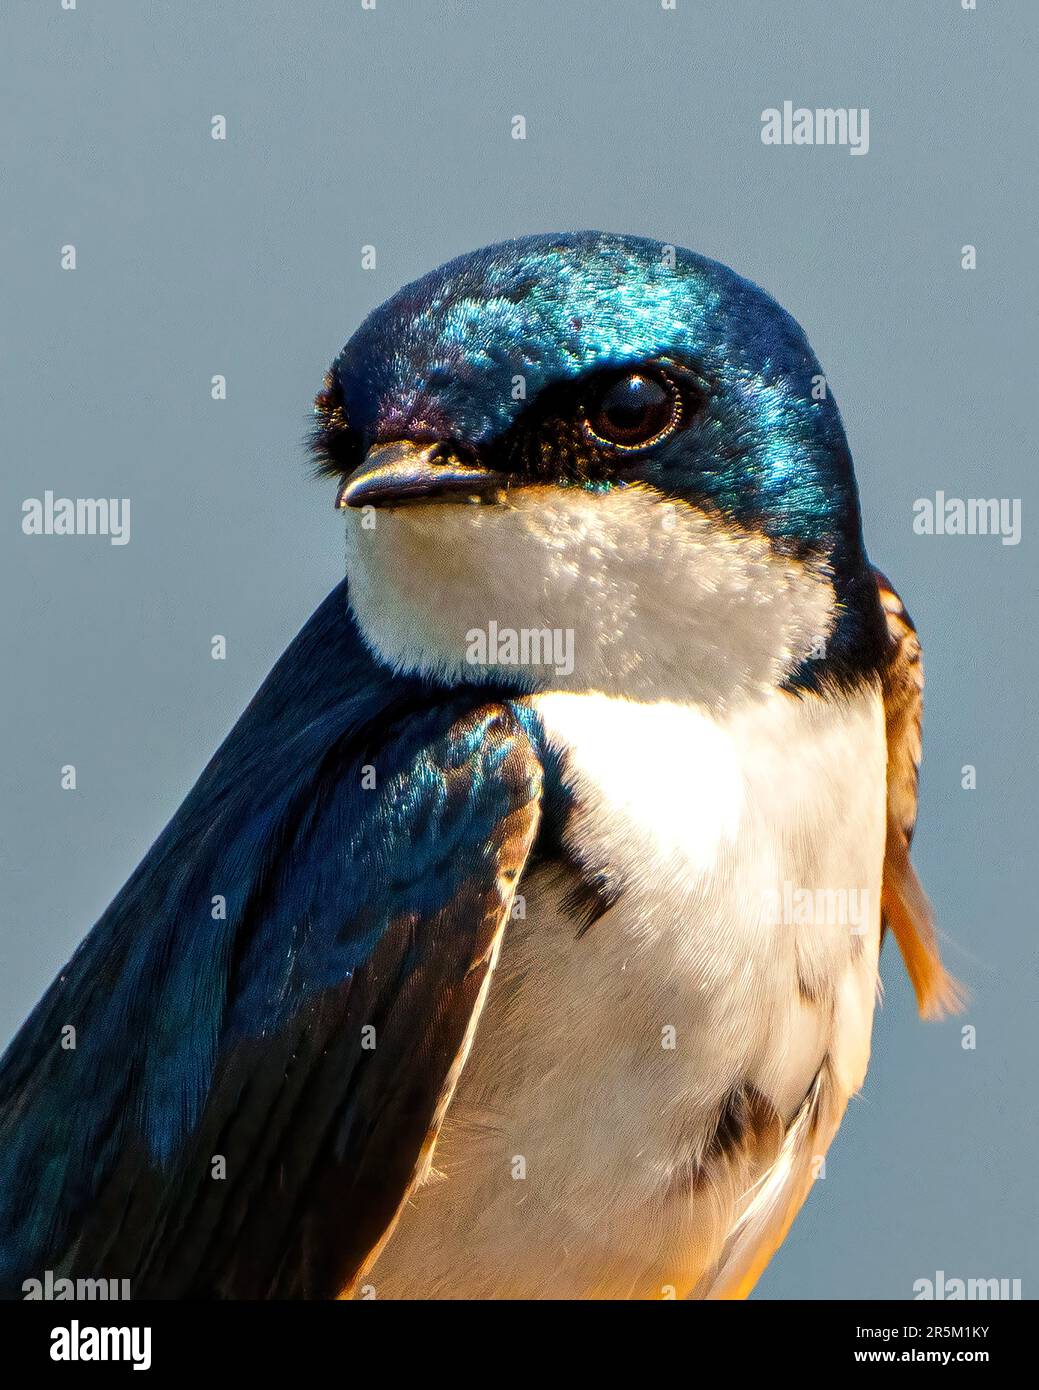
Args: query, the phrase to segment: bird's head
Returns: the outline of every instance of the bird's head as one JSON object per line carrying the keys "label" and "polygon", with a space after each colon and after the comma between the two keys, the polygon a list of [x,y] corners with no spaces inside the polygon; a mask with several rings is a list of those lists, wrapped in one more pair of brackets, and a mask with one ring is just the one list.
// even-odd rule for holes
{"label": "bird's head", "polygon": [[334,362],[316,402],[314,445],[321,471],[341,478],[338,502],[348,516],[347,568],[352,609],[370,649],[394,668],[452,682],[494,679],[529,689],[552,687],[718,704],[797,678],[816,660],[835,670],[854,664],[872,619],[853,470],[840,416],[803,331],[768,295],[724,266],[679,248],[631,236],[581,233],[520,239],[462,256],[404,288],[367,318]]}

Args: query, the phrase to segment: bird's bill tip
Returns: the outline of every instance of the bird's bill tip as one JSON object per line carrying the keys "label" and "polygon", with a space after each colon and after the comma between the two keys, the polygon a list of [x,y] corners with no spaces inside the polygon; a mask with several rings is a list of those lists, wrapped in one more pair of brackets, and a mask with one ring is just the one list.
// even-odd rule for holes
{"label": "bird's bill tip", "polygon": [[359,467],[344,479],[336,498],[336,508],[372,506],[386,507],[443,500],[461,500],[470,497],[482,500],[500,489],[504,482],[503,476],[477,465],[465,462],[442,443],[424,443],[405,440],[376,445],[369,450]]}

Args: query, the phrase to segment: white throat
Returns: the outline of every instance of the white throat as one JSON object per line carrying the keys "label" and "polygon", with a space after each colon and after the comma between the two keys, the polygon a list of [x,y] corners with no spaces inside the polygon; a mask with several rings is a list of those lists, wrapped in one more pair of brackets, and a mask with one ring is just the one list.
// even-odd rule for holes
{"label": "white throat", "polygon": [[777,553],[767,539],[638,485],[602,492],[546,486],[519,488],[490,505],[438,503],[348,513],[347,570],[351,606],[365,640],[377,658],[399,671],[455,682],[510,678],[533,690],[594,691],[643,700],[671,700],[714,708],[773,689],[807,656],[823,651],[836,614],[833,586],[822,568]]}

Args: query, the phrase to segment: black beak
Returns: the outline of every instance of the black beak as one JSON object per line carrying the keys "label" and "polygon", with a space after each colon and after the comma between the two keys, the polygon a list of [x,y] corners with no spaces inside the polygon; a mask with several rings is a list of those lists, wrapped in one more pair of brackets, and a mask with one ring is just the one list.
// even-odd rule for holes
{"label": "black beak", "polygon": [[470,498],[482,500],[492,496],[506,485],[505,475],[463,461],[443,442],[425,443],[403,440],[372,446],[359,467],[343,481],[336,499],[337,508],[371,506],[398,506],[410,503]]}

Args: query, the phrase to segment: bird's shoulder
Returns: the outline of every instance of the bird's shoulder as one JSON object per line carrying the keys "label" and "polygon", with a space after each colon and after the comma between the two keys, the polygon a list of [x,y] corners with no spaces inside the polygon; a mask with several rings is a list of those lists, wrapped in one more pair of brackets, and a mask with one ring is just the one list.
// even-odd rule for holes
{"label": "bird's shoulder", "polygon": [[[0,1066],[0,1284],[71,1258],[76,1269],[130,1276],[136,1295],[330,1295],[348,1280],[391,1221],[430,1144],[479,1011],[507,912],[539,825],[542,770],[536,748],[510,703],[488,690],[435,688],[376,667],[355,631],[343,585],[328,597],[290,646],[171,821],[17,1035]],[[210,1181],[215,1154],[227,1165],[220,1181]],[[59,1045],[71,1025],[75,1048]]]}

